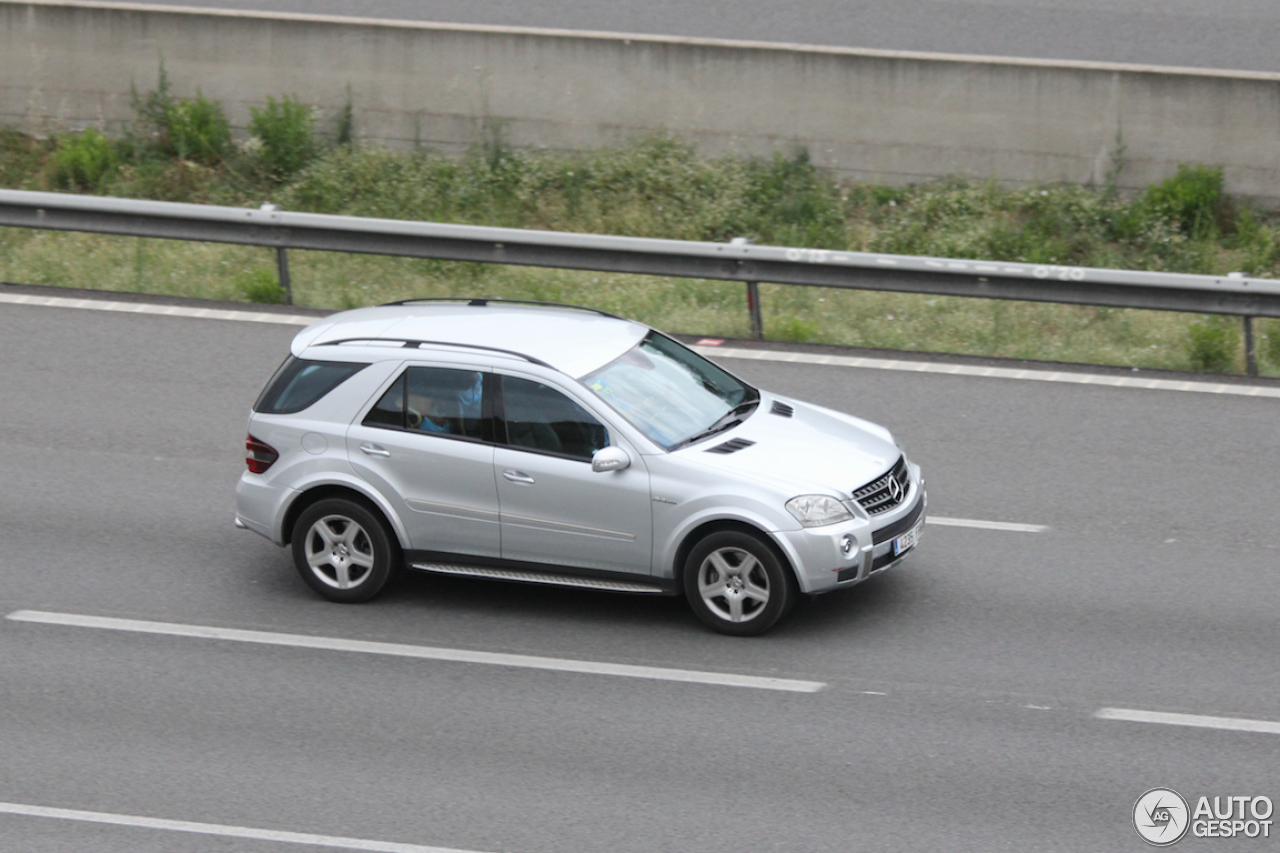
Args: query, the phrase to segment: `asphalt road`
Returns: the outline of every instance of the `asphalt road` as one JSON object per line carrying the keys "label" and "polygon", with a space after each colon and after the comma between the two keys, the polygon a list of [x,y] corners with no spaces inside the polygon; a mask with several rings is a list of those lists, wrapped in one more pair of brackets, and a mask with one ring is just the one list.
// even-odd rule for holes
{"label": "asphalt road", "polygon": [[[286,552],[230,525],[248,407],[298,327],[0,305],[0,542],[3,546],[2,611],[34,610],[817,681],[829,685],[819,693],[789,693],[0,621],[0,803],[454,848],[519,853],[787,851],[1142,851],[1129,811],[1144,790],[1167,785],[1186,795],[1266,795],[1280,801],[1275,762],[1280,735],[1096,719],[1101,707],[1280,720],[1278,548],[1280,400],[738,361],[727,365],[759,385],[887,423],[928,474],[933,515],[1051,526],[1042,534],[930,525],[918,553],[904,565],[856,589],[803,603],[767,637],[731,640],[705,631],[680,601],[412,576],[366,606],[323,603],[296,578]],[[0,851],[283,851],[322,847],[0,813]],[[1186,838],[1178,849],[1221,849],[1226,842]],[[1233,849],[1275,850],[1274,840],[1232,842]]]}
{"label": "asphalt road", "polygon": [[672,0],[633,0],[624,4],[607,0],[484,0],[184,0],[180,5],[428,21],[540,27],[786,42],[868,48],[1272,71],[1280,71],[1280,56],[1273,47],[1280,30],[1280,5],[1270,0],[997,0],[759,0],[704,0],[694,4]]}

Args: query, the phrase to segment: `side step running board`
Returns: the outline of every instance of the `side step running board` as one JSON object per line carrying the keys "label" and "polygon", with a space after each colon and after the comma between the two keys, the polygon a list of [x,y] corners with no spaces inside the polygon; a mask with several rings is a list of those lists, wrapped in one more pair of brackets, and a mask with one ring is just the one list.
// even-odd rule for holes
{"label": "side step running board", "polygon": [[638,583],[568,575],[560,575],[472,566],[436,563],[413,563],[411,568],[433,573],[573,587],[632,593],[662,594],[664,590],[658,586]]}

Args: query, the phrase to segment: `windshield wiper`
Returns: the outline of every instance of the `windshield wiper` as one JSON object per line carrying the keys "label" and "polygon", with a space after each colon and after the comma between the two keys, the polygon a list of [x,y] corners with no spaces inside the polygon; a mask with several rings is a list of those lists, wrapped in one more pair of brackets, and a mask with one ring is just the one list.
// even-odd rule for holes
{"label": "windshield wiper", "polygon": [[726,430],[742,422],[759,404],[758,392],[754,398],[739,403],[703,430],[671,446],[668,450],[673,451],[707,437]]}

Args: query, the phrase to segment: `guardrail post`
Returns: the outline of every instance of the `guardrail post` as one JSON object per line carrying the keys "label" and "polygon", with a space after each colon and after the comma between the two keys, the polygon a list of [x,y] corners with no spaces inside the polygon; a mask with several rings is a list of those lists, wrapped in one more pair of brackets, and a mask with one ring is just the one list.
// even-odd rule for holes
{"label": "guardrail post", "polygon": [[747,300],[750,319],[752,339],[763,340],[764,336],[760,300],[757,282],[747,282]]}
{"label": "guardrail post", "polygon": [[[287,249],[283,247],[277,247],[276,251],[277,257],[277,263],[278,283],[283,291],[284,298],[283,305],[293,305],[293,300],[291,286],[291,279],[289,271]],[[260,210],[274,212],[282,209],[279,205],[267,202],[260,205]]]}
{"label": "guardrail post", "polygon": [[1246,367],[1247,375],[1255,378],[1258,374],[1258,370],[1255,339],[1253,325],[1253,317],[1246,314],[1243,318],[1245,345]]}
{"label": "guardrail post", "polygon": [[293,299],[291,289],[291,280],[289,270],[287,250],[284,246],[276,249],[277,255],[278,279],[284,293],[284,305],[293,305]]}
{"label": "guardrail post", "polygon": [[[764,337],[762,316],[758,286],[758,282],[748,281],[746,285],[747,293],[747,304],[750,320],[751,334],[753,339],[762,341]],[[754,242],[750,237],[734,237],[729,241],[731,246],[752,246]],[[742,261],[738,261],[741,267]]]}

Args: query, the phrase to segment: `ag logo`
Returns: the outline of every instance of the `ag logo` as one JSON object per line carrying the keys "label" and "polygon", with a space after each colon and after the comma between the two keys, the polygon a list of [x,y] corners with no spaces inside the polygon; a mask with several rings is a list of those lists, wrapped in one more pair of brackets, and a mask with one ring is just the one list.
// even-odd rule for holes
{"label": "ag logo", "polygon": [[1166,788],[1155,788],[1144,793],[1133,806],[1133,826],[1144,840],[1155,846],[1166,846],[1174,844],[1186,834],[1189,826],[1189,812],[1187,803],[1177,792]]}

